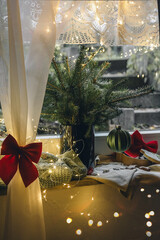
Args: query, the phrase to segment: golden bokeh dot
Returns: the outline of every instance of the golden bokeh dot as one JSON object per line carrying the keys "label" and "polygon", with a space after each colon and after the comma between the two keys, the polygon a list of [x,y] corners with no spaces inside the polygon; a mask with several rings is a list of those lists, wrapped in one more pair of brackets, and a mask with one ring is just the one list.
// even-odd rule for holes
{"label": "golden bokeh dot", "polygon": [[82,230],[81,229],[77,229],[76,232],[77,235],[81,235],[82,234]]}
{"label": "golden bokeh dot", "polygon": [[141,188],[140,191],[143,192],[144,192],[144,188]]}
{"label": "golden bokeh dot", "polygon": [[160,191],[159,189],[156,189],[156,193],[159,193]]}
{"label": "golden bokeh dot", "polygon": [[148,194],[147,197],[150,198],[151,198],[151,194]]}
{"label": "golden bokeh dot", "polygon": [[153,234],[149,231],[146,231],[146,235],[147,237],[151,237],[152,235]]}
{"label": "golden bokeh dot", "polygon": [[97,227],[101,227],[103,225],[102,221],[98,221],[97,223]]}
{"label": "golden bokeh dot", "polygon": [[93,220],[90,219],[88,222],[88,225],[91,226],[93,225]]}
{"label": "golden bokeh dot", "polygon": [[154,211],[150,211],[149,213],[152,217],[153,215],[154,217],[155,213]]}
{"label": "golden bokeh dot", "polygon": [[146,223],[147,227],[151,227],[152,226],[152,222],[151,221],[147,221]]}
{"label": "golden bokeh dot", "polygon": [[67,218],[66,221],[69,225],[72,221],[72,218]]}
{"label": "golden bokeh dot", "polygon": [[112,215],[117,218],[118,216],[119,218],[119,213],[117,212],[116,212]]}
{"label": "golden bokeh dot", "polygon": [[147,212],[145,215],[145,218],[150,218],[150,216]]}

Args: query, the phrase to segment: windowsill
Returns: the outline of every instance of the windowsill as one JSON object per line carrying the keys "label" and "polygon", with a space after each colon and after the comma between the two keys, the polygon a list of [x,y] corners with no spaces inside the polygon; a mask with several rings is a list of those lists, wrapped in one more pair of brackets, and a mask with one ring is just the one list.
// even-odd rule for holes
{"label": "windowsill", "polygon": [[[112,154],[112,151],[108,148],[106,139],[108,135],[109,132],[97,132],[95,135],[95,153],[97,154],[101,154],[108,155]],[[160,146],[160,134],[160,130],[140,130],[139,132],[141,133],[145,142],[148,142],[153,140],[158,141],[158,146]],[[130,131],[130,135],[131,134],[135,131]],[[160,153],[160,147],[159,148],[158,153]]]}
{"label": "windowsill", "polygon": [[[153,135],[154,134],[160,134],[160,130],[139,130],[139,131],[142,135],[149,134]],[[109,132],[103,132],[105,131],[101,132],[97,132],[95,133],[95,137],[104,137],[108,136]],[[131,134],[135,131],[129,131],[130,135]]]}
{"label": "windowsill", "polygon": [[[95,154],[100,154],[109,155],[113,153],[109,148],[108,148],[106,139],[108,135],[109,132],[96,132],[95,135]],[[140,130],[139,132],[141,133],[144,139],[144,141],[148,142],[154,140],[158,141],[158,146],[160,146],[160,130]],[[41,140],[45,146],[48,144],[47,149],[48,152],[52,152],[54,155],[55,153],[55,152],[50,150],[52,150],[53,148],[55,149],[54,145],[50,146],[49,147],[49,143],[51,145],[51,141],[53,140],[53,142],[59,139],[59,143],[60,142],[61,136],[59,135],[49,135],[43,136],[45,135],[39,135],[38,137],[37,135],[37,140]],[[130,131],[130,135],[131,134],[135,131]],[[160,152],[160,148],[158,152],[159,154]],[[43,149],[46,151],[45,149],[46,147]],[[58,151],[57,153],[56,154],[58,154]]]}
{"label": "windowsill", "polygon": [[[61,143],[61,135],[38,135],[36,138],[37,143],[39,141],[41,141],[43,144],[43,151],[53,153],[54,155],[59,154],[60,154],[60,147],[59,147]],[[109,132],[96,132],[95,135],[95,154],[100,154],[109,155],[113,153],[109,148],[108,148],[106,139],[108,135]],[[142,130],[140,131],[139,131],[142,135],[145,142],[148,142],[154,140],[158,141],[158,146],[160,146],[160,135],[160,130]],[[130,131],[130,134],[134,133],[132,132],[134,131]],[[2,141],[5,139],[1,138],[0,140]],[[159,148],[158,153],[160,153],[160,147]]]}

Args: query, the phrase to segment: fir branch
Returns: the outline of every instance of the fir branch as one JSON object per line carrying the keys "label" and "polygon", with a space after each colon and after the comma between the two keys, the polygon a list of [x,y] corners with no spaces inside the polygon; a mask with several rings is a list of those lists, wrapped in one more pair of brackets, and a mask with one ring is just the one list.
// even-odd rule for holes
{"label": "fir branch", "polygon": [[108,109],[109,110],[113,110],[114,108],[110,106],[107,104],[107,105],[102,107],[102,108],[97,110],[97,109],[94,110],[88,113],[91,114],[92,116],[92,114],[96,115],[107,110]]}
{"label": "fir branch", "polygon": [[54,63],[54,68],[57,75],[59,81],[63,89],[65,89],[61,75],[60,71],[59,70],[58,66],[54,58],[52,60],[53,65]]}
{"label": "fir branch", "polygon": [[68,57],[66,57],[65,61],[66,59],[66,64],[69,77],[70,75],[70,69],[68,59]]}
{"label": "fir branch", "polygon": [[[63,91],[54,85],[48,82],[47,84],[59,91],[61,92]],[[52,90],[52,91],[54,90],[50,89],[48,90]]]}
{"label": "fir branch", "polygon": [[100,48],[94,53],[90,55],[92,56],[90,56],[88,61],[84,64],[82,64],[82,70],[84,70],[84,69],[93,59],[100,51],[102,47],[98,47]]}
{"label": "fir branch", "polygon": [[107,93],[108,96],[110,93],[113,93],[111,92],[117,88],[117,87],[122,86],[123,83],[126,82],[126,79],[123,79],[119,81],[114,84],[114,82],[112,86]]}
{"label": "fir branch", "polygon": [[49,115],[50,117],[52,114],[52,116],[56,114],[43,113],[40,114],[45,116]]}
{"label": "fir branch", "polygon": [[112,104],[117,102],[121,102],[122,101],[127,100],[138,97],[148,94],[154,91],[153,90],[151,87],[150,89],[146,89],[144,92],[144,89],[139,91],[140,92],[136,91],[138,92],[133,94],[131,91],[127,92],[126,96],[115,99],[109,102],[108,103],[108,104]]}
{"label": "fir branch", "polygon": [[102,72],[111,65],[110,64],[109,62],[106,62],[102,67],[100,71],[98,72],[97,76],[93,79],[93,83],[97,83],[96,82],[100,75],[102,75]]}

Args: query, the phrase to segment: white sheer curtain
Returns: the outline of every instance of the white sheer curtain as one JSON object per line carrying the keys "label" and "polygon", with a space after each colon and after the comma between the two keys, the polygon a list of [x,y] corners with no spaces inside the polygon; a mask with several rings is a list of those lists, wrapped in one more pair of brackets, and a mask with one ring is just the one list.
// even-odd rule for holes
{"label": "white sheer curtain", "polygon": [[159,45],[159,32],[158,15],[157,0],[136,0],[132,1],[122,0],[93,1],[64,1],[66,0],[60,2],[58,13],[56,18],[57,26],[57,37],[60,42],[68,44],[87,43],[85,44],[95,43],[99,43],[106,46],[115,45],[123,45],[146,46],[150,45],[155,46]]}
{"label": "white sheer curtain", "polygon": [[[41,109],[44,96],[49,67],[53,56],[56,34],[55,24],[53,24],[57,7],[57,1],[48,1],[0,0],[1,19],[0,52],[0,98],[7,131],[15,137],[19,145],[24,145],[30,142],[33,142],[35,138]],[[40,188],[38,179],[32,183],[29,187],[25,188],[24,184],[18,170],[9,184],[7,194],[7,201],[6,222],[5,226],[4,239],[12,240],[20,240],[45,239],[45,232],[43,212],[42,202]]]}
{"label": "white sheer curtain", "polygon": [[[14,136],[21,146],[34,141],[45,91],[46,82],[50,63],[53,55],[56,38],[63,43],[91,43],[102,42],[107,45],[114,45],[118,43],[122,45],[127,44],[142,45],[157,44],[159,40],[158,29],[158,16],[156,0],[147,1],[62,1],[58,8],[58,1],[50,0],[0,0],[0,98],[7,131]],[[42,202],[40,188],[38,179],[27,188],[24,187],[19,171],[16,174],[8,186],[7,199],[6,225],[4,235],[4,240],[38,240],[45,239],[45,231]],[[58,9],[59,11],[56,19],[54,18]],[[56,24],[58,33],[56,34]]]}

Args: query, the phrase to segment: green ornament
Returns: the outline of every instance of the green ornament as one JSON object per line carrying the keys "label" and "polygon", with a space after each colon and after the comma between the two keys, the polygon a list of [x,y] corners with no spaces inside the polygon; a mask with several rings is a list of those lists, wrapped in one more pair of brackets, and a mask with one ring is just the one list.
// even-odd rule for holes
{"label": "green ornament", "polygon": [[121,129],[121,126],[117,126],[116,128],[111,131],[110,132],[107,138],[107,144],[110,149],[115,152],[123,152],[130,148],[131,142],[131,137],[129,133],[129,132],[126,131]]}

